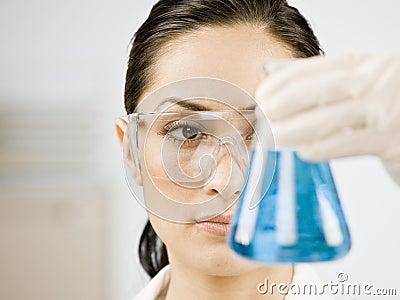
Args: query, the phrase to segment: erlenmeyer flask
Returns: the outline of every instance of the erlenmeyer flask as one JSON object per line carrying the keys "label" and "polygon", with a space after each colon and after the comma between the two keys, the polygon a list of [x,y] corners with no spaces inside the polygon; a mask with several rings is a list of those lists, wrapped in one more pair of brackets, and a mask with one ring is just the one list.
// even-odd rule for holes
{"label": "erlenmeyer flask", "polygon": [[[341,257],[349,251],[351,243],[348,229],[337,192],[331,170],[328,162],[311,162],[305,161],[298,157],[295,151],[291,149],[282,149],[278,151],[258,152],[252,149],[247,180],[238,203],[235,215],[232,221],[231,230],[227,238],[230,246],[234,251],[247,258],[266,263],[323,261],[336,259]],[[258,167],[261,180],[255,181],[250,177]],[[276,166],[271,166],[272,161],[276,162]],[[255,206],[254,199],[259,199]],[[272,167],[274,171],[268,175]],[[264,162],[259,166],[260,161]]]}

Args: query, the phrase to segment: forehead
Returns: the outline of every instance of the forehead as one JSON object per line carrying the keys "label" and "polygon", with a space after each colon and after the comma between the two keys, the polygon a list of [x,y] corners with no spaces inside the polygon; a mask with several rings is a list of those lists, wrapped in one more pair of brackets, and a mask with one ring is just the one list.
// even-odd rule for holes
{"label": "forehead", "polygon": [[290,50],[275,39],[264,29],[253,26],[238,25],[229,27],[213,27],[200,29],[173,40],[162,48],[156,63],[153,84],[148,88],[147,93],[168,83],[192,77],[209,77],[224,80],[237,85],[253,96],[257,86],[263,78],[261,63],[267,60],[292,57]]}
{"label": "forehead", "polygon": [[174,106],[174,110],[188,109],[196,111],[225,110],[230,108],[242,110],[255,109],[255,104],[254,98],[250,96],[247,92],[233,84],[222,80],[211,78],[197,77],[176,81],[168,84],[154,91],[146,96],[138,105],[136,111],[145,113],[150,112],[161,112]]}

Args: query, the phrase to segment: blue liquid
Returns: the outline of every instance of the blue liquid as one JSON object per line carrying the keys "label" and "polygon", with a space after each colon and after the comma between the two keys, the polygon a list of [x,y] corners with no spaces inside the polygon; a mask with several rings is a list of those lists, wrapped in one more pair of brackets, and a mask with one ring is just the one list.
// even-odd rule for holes
{"label": "blue liquid", "polygon": [[[268,152],[269,157],[276,154],[276,167],[269,187],[266,179],[262,184],[262,199],[259,203],[253,235],[248,243],[244,244],[238,242],[235,237],[238,226],[238,221],[243,208],[243,196],[246,192],[247,182],[242,192],[232,224],[231,230],[227,238],[229,246],[237,253],[247,258],[261,262],[269,263],[290,262],[301,262],[324,261],[337,259],[343,256],[349,251],[351,244],[350,236],[340,203],[328,161],[315,163],[302,160],[293,151],[293,175],[295,195],[294,211],[296,228],[295,233],[296,241],[288,246],[278,242],[277,229],[277,201],[279,190],[280,152]],[[323,224],[332,224],[332,215],[335,222],[336,233],[340,233],[339,243],[329,243]],[[318,199],[318,195],[326,200],[323,206],[331,211],[330,218],[326,218],[326,214],[321,213],[321,203]],[[253,155],[250,156],[250,165],[252,165]]]}

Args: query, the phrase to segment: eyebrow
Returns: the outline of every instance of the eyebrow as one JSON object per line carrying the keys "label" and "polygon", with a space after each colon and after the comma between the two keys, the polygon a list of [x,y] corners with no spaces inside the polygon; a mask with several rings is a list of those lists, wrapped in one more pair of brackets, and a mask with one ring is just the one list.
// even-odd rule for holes
{"label": "eyebrow", "polygon": [[182,101],[175,103],[178,105],[184,108],[195,111],[211,111],[212,109],[208,107],[201,104],[190,102],[190,100],[188,101]]}
{"label": "eyebrow", "polygon": [[[157,106],[159,107],[166,103],[170,102],[178,105],[184,108],[194,111],[212,111],[213,109],[204,105],[198,103],[194,103],[191,101],[198,101],[197,99],[195,100],[185,100],[177,98],[168,98],[164,100]],[[255,110],[256,105],[252,105],[247,107],[239,109],[240,110]]]}

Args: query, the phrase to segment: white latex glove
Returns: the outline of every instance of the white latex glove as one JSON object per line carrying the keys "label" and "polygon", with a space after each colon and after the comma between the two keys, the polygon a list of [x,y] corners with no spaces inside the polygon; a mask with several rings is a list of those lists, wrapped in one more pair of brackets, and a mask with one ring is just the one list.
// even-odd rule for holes
{"label": "white latex glove", "polygon": [[394,180],[400,182],[400,56],[392,55],[385,55],[346,54],[327,58],[322,56],[304,59],[267,63],[267,69],[270,73],[257,89],[256,98],[271,122],[277,145],[295,147],[302,158],[310,160],[327,160],[340,157],[362,155],[377,155],[382,159],[392,175],[399,177]]}

